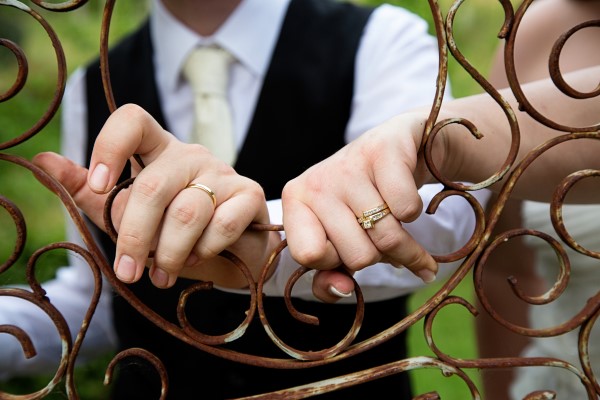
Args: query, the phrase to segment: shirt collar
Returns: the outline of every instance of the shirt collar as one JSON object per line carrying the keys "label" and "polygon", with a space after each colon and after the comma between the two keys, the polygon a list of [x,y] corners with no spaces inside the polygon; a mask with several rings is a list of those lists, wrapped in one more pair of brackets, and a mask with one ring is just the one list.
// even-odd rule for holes
{"label": "shirt collar", "polygon": [[165,83],[168,90],[176,90],[181,81],[180,72],[189,52],[196,46],[216,44],[227,50],[246,68],[258,77],[263,77],[266,73],[273,50],[290,0],[243,0],[221,27],[211,37],[203,37],[192,31],[176,19],[164,6],[160,0],[154,0],[150,21],[151,37],[153,44],[158,78]]}

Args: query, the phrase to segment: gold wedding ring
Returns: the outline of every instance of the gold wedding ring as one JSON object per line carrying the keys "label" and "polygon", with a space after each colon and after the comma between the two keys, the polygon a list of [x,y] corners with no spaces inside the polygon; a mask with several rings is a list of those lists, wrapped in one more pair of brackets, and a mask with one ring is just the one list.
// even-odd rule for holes
{"label": "gold wedding ring", "polygon": [[387,215],[391,212],[387,204],[383,203],[381,205],[363,212],[361,217],[358,217],[357,220],[363,229],[370,229],[374,227],[375,223]]}
{"label": "gold wedding ring", "polygon": [[202,184],[196,183],[191,183],[186,186],[186,188],[195,188],[203,191],[208,194],[211,198],[213,205],[213,207],[216,207],[216,196],[214,192],[208,187]]}

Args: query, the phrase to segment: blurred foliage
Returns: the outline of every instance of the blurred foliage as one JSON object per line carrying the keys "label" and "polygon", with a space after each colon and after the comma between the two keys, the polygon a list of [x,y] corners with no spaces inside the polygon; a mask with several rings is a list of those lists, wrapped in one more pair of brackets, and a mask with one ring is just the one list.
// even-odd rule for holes
{"label": "blurred foliage", "polygon": [[[455,15],[453,26],[454,39],[457,47],[466,58],[469,63],[474,66],[485,76],[491,64],[491,56],[501,41],[497,37],[504,21],[504,13],[501,3],[496,0],[461,0]],[[453,57],[449,54],[449,76],[452,88],[453,97],[462,97],[473,94],[481,93],[482,89],[477,84],[456,61]],[[396,5],[407,9],[423,17],[429,24],[431,34],[435,35],[432,13],[428,0],[355,0],[356,3],[375,5],[386,3]],[[444,18],[454,5],[455,0],[436,0]],[[517,5],[520,1],[512,0],[513,5]]]}
{"label": "blurred foliage", "polygon": [[[13,7],[0,7],[0,37],[12,40],[25,50],[30,70],[25,88],[14,98],[0,104],[0,142],[20,135],[43,115],[55,93],[57,72],[55,52],[47,35],[34,18]],[[25,249],[16,266],[0,276],[0,284],[23,282],[26,260],[41,246],[64,240],[63,208],[60,202],[34,179],[29,171],[6,162],[0,162],[0,194],[14,202],[23,212],[29,230]],[[466,0],[457,12],[454,28],[455,40],[461,52],[484,76],[489,68],[492,53],[499,43],[497,35],[503,21],[502,7],[498,1],[486,0]],[[75,11],[60,13],[34,8],[55,29],[65,53],[69,73],[96,57],[99,51],[100,29],[104,2],[91,1]],[[456,357],[473,358],[476,354],[473,318],[465,311],[449,307],[436,320],[435,332],[444,332],[433,336],[443,350]],[[446,399],[467,398],[465,385],[457,379],[445,378],[437,369],[411,372],[417,393],[436,390]],[[110,41],[113,43],[136,26],[147,14],[148,0],[118,1],[110,28]],[[39,151],[59,151],[60,109],[47,126],[33,138],[11,149],[2,151],[29,159]],[[102,384],[104,369],[108,362],[107,358],[77,369],[75,375],[76,384],[80,397],[86,399],[107,399],[107,390]],[[480,88],[466,72],[450,57],[449,74],[454,97],[458,97],[481,92]],[[13,55],[5,47],[0,47],[0,93],[4,93],[14,82],[18,68]],[[13,222],[5,212],[0,211],[0,260],[6,260],[12,252],[16,235]],[[33,378],[19,378],[0,384],[0,389],[15,393],[28,392],[45,386],[50,378],[44,376]],[[414,11],[430,23],[431,33],[435,34],[433,27],[429,2],[425,0],[394,0],[386,2]],[[65,252],[51,252],[44,260],[36,274],[41,281],[52,277],[56,268],[65,263]],[[413,355],[432,355],[425,343],[421,323],[410,329],[410,347]],[[413,308],[421,304],[440,287],[434,285],[414,295],[411,302]],[[468,279],[457,290],[456,294],[470,298],[470,289]],[[67,398],[64,387],[60,386],[48,399]],[[452,4],[453,0],[438,0],[444,16]],[[359,3],[371,5],[383,4],[383,0],[354,0]],[[478,384],[476,370],[472,374]]]}
{"label": "blurred foliage", "polygon": [[[58,72],[55,51],[48,35],[33,17],[14,7],[0,6],[0,38],[12,40],[24,50],[28,62],[29,72],[25,86],[14,98],[0,104],[0,143],[19,136],[30,128],[47,110],[57,90],[57,80]],[[25,249],[15,266],[0,276],[0,284],[12,284],[24,282],[26,261],[36,250],[48,244],[64,240],[64,208],[58,199],[38,182],[28,170],[5,161],[0,163],[0,195],[15,203],[23,213],[28,229]],[[65,55],[68,73],[92,60],[99,54],[101,20],[104,9],[104,1],[90,1],[79,9],[64,13],[47,11],[33,5],[27,4],[48,22],[58,37]],[[75,376],[76,386],[81,399],[106,399],[109,391],[103,386],[104,371],[111,357],[107,356],[89,365],[76,368]],[[40,151],[59,151],[60,109],[47,125],[32,138],[23,143],[2,152],[17,155],[29,160]],[[118,1],[110,27],[110,44],[114,42],[133,29],[148,13],[148,0],[130,1]],[[10,216],[0,209],[0,262],[6,260],[12,252],[16,236],[16,230]],[[0,45],[0,93],[6,92],[13,84],[17,75],[18,66],[12,53]],[[15,394],[26,393],[43,388],[52,376],[39,376],[13,379],[0,385],[0,389]],[[65,251],[52,251],[37,263],[36,276],[41,281],[52,278],[57,267],[66,263]],[[61,383],[47,399],[67,399],[66,390]]]}

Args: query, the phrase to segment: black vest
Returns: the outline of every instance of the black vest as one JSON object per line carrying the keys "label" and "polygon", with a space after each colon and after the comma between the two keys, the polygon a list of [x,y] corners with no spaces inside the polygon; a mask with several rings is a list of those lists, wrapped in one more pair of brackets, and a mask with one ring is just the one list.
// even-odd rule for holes
{"label": "black vest", "polygon": [[[329,0],[291,0],[247,136],[235,165],[235,171],[261,183],[268,199],[279,198],[285,183],[344,146],[344,133],[349,118],[353,89],[355,56],[364,26],[372,10]],[[303,384],[405,358],[404,336],[400,335],[377,349],[328,366],[297,370],[270,370],[222,360],[180,342],[151,324],[122,298],[116,295],[113,302],[115,322],[121,348],[142,347],[154,353],[166,366],[169,376],[169,399],[219,399],[246,396]],[[111,83],[116,104],[135,103],[146,109],[167,130],[156,88],[148,23],[111,50],[109,56]],[[298,301],[293,303],[300,309],[321,319],[321,328],[302,326],[290,318],[281,298],[268,298],[265,303],[270,322],[279,336],[293,346],[307,350],[307,343],[319,349],[331,346],[344,336],[353,321],[355,307]],[[249,297],[213,290],[195,294],[187,307],[187,317],[202,333],[219,334],[230,331],[242,321],[249,304]],[[181,278],[172,289],[156,289],[145,274],[140,281],[129,287],[147,305],[168,320],[177,324],[175,312],[179,293],[192,282]],[[98,60],[87,68],[88,160],[96,136],[109,115],[103,91],[99,65]],[[115,384],[115,398],[130,399],[158,398],[158,377],[140,366],[122,367],[120,377]],[[367,338],[399,321],[405,314],[405,298],[369,304],[359,339]],[[257,316],[242,339],[228,346],[242,352],[280,358],[287,358],[266,336]],[[336,393],[328,398],[366,398],[374,393],[409,393],[407,374],[400,374]],[[114,258],[114,244],[104,234],[101,245],[108,256]]]}

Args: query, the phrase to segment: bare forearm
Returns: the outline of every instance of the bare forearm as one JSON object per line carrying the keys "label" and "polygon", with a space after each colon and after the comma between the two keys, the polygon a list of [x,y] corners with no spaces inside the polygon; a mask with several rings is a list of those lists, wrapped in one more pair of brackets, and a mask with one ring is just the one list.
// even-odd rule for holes
{"label": "bare forearm", "polygon": [[[472,122],[484,136],[480,141],[474,139],[463,126],[456,124],[448,125],[444,130],[446,142],[444,170],[455,180],[478,182],[483,181],[499,169],[508,156],[511,144],[511,131],[507,117],[500,106],[489,95],[485,94],[452,101],[443,107],[439,118],[464,118]],[[540,200],[547,199],[559,179],[574,171],[585,169],[600,169],[600,143],[596,140],[577,140],[560,144],[558,148],[549,152],[528,167],[527,172],[519,180],[515,193],[519,197]],[[523,90],[528,100],[543,115],[560,124],[584,128],[594,124],[600,111],[600,99],[574,100],[559,93],[550,80],[523,85]],[[500,93],[506,98],[515,114],[520,131],[520,145],[516,161],[520,161],[534,148],[549,139],[560,135],[565,132],[549,128],[535,120],[526,113],[519,111],[515,99],[510,90],[506,89]],[[590,91],[596,87],[600,68],[595,67],[575,72],[567,76],[567,80],[575,87]],[[595,201],[587,197],[576,199],[580,201]]]}

